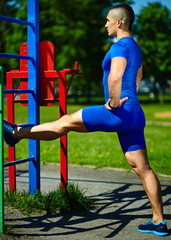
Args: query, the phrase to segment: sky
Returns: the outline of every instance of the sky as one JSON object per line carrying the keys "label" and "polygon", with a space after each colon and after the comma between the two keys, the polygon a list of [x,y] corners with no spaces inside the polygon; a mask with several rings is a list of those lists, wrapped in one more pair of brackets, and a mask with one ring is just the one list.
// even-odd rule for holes
{"label": "sky", "polygon": [[134,0],[135,3],[132,5],[133,11],[134,9],[135,14],[139,14],[140,10],[145,6],[147,6],[149,2],[151,3],[155,2],[159,2],[163,5],[164,5],[169,9],[171,10],[171,0]]}

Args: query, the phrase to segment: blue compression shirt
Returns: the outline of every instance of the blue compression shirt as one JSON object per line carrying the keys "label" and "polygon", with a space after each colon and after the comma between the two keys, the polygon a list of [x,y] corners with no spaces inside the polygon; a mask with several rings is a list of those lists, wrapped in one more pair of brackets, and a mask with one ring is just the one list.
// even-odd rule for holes
{"label": "blue compression shirt", "polygon": [[131,151],[135,151],[141,149],[145,149],[146,147],[144,135],[145,117],[142,109],[140,105],[137,97],[136,88],[136,79],[138,71],[141,65],[141,52],[139,47],[135,41],[130,37],[125,37],[120,39],[117,43],[113,44],[107,53],[105,57],[102,65],[104,73],[103,77],[104,91],[106,103],[109,98],[108,83],[108,76],[110,72],[111,60],[115,57],[122,57],[126,59],[127,63],[125,71],[122,80],[122,85],[121,94],[120,98],[127,97],[129,99],[116,110],[109,110],[103,105],[88,107],[82,109],[82,116],[83,122],[88,132],[102,131],[105,132],[117,132],[121,147],[124,152]]}
{"label": "blue compression shirt", "polygon": [[125,71],[122,80],[122,86],[120,99],[125,98],[123,97],[128,97],[128,100],[124,103],[127,104],[138,104],[139,102],[137,97],[136,84],[136,79],[138,71],[138,70],[142,64],[142,60],[140,47],[138,45],[132,37],[123,37],[113,44],[107,53],[104,59],[102,64],[103,72],[103,81],[104,91],[105,101],[107,102],[110,97],[109,95],[108,86],[108,78],[110,71],[111,62],[112,58],[117,57],[122,57],[126,59],[127,63]]}

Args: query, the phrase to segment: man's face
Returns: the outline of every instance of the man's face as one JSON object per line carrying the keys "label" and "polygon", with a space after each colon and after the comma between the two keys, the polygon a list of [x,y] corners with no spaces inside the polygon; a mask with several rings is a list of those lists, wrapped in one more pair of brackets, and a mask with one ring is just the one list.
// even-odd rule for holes
{"label": "man's face", "polygon": [[107,20],[105,26],[107,29],[109,37],[110,36],[116,36],[117,28],[117,20],[114,19],[113,15],[113,11],[110,10],[106,18]]}

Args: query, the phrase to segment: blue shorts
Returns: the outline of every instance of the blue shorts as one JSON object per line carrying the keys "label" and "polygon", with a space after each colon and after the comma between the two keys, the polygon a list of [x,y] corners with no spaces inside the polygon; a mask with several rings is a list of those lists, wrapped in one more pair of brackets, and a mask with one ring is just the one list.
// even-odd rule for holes
{"label": "blue shorts", "polygon": [[115,110],[109,110],[103,105],[83,108],[82,115],[83,121],[88,132],[102,131],[103,132],[117,132],[118,136],[123,152],[129,151],[133,151],[146,148],[145,140],[144,136],[145,118],[142,108],[139,104],[123,104],[121,107]]}

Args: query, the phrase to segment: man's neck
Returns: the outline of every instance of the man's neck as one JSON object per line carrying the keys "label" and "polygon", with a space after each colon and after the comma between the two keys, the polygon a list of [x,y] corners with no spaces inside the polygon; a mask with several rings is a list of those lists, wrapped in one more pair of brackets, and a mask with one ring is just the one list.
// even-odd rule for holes
{"label": "man's neck", "polygon": [[117,36],[116,37],[118,41],[120,38],[127,37],[131,37],[131,33],[129,31],[125,31],[121,30],[123,31],[119,31],[117,32]]}

